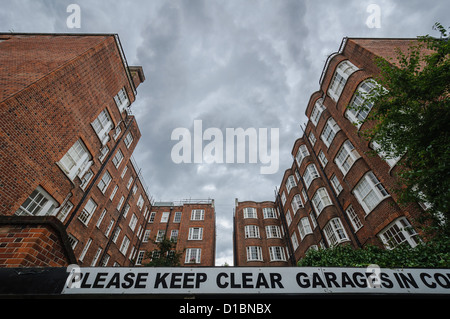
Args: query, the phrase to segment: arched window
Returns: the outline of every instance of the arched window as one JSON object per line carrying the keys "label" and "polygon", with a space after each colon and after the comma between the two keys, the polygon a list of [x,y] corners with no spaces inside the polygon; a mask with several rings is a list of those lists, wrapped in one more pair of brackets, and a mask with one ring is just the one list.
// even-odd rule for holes
{"label": "arched window", "polygon": [[341,94],[350,75],[357,71],[359,69],[349,61],[345,60],[339,64],[335,72],[328,91],[328,95],[336,102],[338,101]]}

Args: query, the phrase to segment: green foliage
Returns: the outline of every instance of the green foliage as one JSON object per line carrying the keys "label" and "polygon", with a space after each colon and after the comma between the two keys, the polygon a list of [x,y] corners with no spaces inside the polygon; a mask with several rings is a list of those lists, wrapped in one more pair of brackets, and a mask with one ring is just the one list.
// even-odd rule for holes
{"label": "green foliage", "polygon": [[[371,125],[361,133],[364,137],[380,145],[380,151],[388,158],[403,158],[398,164],[400,169],[398,174],[399,180],[398,187],[392,191],[398,194],[400,205],[415,202],[427,203],[431,206],[430,213],[448,221],[450,208],[450,62],[450,41],[445,28],[437,22],[433,28],[441,33],[440,39],[429,36],[419,37],[419,44],[410,47],[407,53],[397,50],[397,63],[379,58],[377,64],[381,72],[375,80],[380,85],[369,94],[360,109],[365,109],[374,105],[366,121],[371,121]],[[449,233],[448,223],[440,223],[448,228],[442,230]]]}
{"label": "green foliage", "polygon": [[157,245],[158,249],[151,252],[146,252],[146,258],[150,258],[152,260],[148,263],[144,264],[145,267],[176,267],[181,266],[180,259],[182,256],[182,252],[176,252],[176,241],[167,239],[165,236],[162,240],[158,242],[154,241],[152,242]]}
{"label": "green foliage", "polygon": [[422,244],[412,248],[408,245],[403,245],[393,250],[387,250],[374,246],[368,246],[363,249],[354,249],[349,245],[337,246],[333,248],[317,250],[310,250],[305,257],[298,262],[298,267],[367,267],[372,264],[378,265],[382,268],[450,268],[450,241],[447,236],[446,238],[441,238],[430,243]]}

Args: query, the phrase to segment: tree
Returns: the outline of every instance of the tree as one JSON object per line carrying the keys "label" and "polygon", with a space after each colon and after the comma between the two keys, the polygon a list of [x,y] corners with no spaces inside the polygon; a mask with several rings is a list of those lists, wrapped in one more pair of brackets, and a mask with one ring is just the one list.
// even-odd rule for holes
{"label": "tree", "polygon": [[362,131],[362,135],[369,140],[378,144],[376,151],[388,158],[402,158],[398,163],[400,169],[398,175],[399,185],[394,191],[399,197],[400,205],[415,202],[426,204],[429,214],[441,222],[441,230],[448,232],[448,223],[442,223],[442,219],[448,220],[450,207],[450,91],[450,41],[445,28],[437,22],[433,28],[441,33],[441,38],[435,38],[428,35],[419,38],[418,44],[410,47],[407,53],[397,50],[398,63],[394,64],[391,59],[378,58],[376,62],[380,70],[380,75],[374,79],[379,85],[364,97],[365,101],[361,106],[348,106],[361,111],[371,111],[365,121],[371,121],[369,128]]}
{"label": "tree", "polygon": [[180,260],[182,256],[183,252],[176,252],[176,240],[170,240],[165,237],[159,242],[153,240],[153,243],[157,245],[158,249],[151,252],[146,252],[146,257],[152,260],[148,263],[144,264],[145,267],[177,267],[181,265]]}

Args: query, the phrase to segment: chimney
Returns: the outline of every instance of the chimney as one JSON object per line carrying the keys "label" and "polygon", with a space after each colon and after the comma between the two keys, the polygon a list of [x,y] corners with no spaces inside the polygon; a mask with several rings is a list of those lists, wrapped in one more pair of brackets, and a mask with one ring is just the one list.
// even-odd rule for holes
{"label": "chimney", "polygon": [[129,70],[131,74],[135,88],[137,89],[138,86],[145,81],[145,77],[142,66],[129,66]]}

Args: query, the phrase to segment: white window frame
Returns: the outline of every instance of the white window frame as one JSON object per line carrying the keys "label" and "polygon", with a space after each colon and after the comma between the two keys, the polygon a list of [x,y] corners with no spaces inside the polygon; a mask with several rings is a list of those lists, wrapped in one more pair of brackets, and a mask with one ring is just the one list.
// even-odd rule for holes
{"label": "white window frame", "polygon": [[349,241],[348,236],[342,224],[341,220],[337,217],[330,220],[326,226],[324,228],[324,233],[328,243],[330,247],[333,247],[347,241]]}
{"label": "white window frame", "polygon": [[353,193],[364,210],[368,214],[376,208],[382,201],[390,196],[389,194],[382,184],[374,174],[373,172],[367,172],[355,187]]}
{"label": "white window frame", "polygon": [[77,176],[81,179],[86,173],[90,168],[93,165],[92,156],[85,145],[81,139],[78,139],[75,143],[67,152],[63,157],[57,164],[63,171],[67,175],[69,179],[73,181]]}
{"label": "white window frame", "polygon": [[335,174],[333,174],[333,175],[330,179],[330,180],[337,195],[338,195],[342,192],[343,188],[339,180]]}
{"label": "white window frame", "polygon": [[[377,88],[378,84],[372,79],[367,79],[360,84],[357,89],[345,113],[345,117],[353,124],[359,129],[366,119],[370,112],[373,107],[373,103],[371,102],[367,103],[366,101],[373,90]],[[364,109],[360,109],[362,105],[364,105]]]}
{"label": "white window frame", "polygon": [[134,231],[138,222],[138,219],[136,215],[134,214],[132,214],[129,224],[130,229],[133,231]]}
{"label": "white window frame", "polygon": [[96,210],[98,206],[96,202],[91,198],[90,198],[84,207],[78,218],[83,224],[88,225],[89,222]]}
{"label": "white window frame", "polygon": [[315,125],[313,126],[317,126],[318,123],[321,115],[325,108],[323,104],[323,99],[321,98],[319,98],[316,102],[313,110],[310,117],[311,122]]}
{"label": "white window frame", "polygon": [[203,209],[193,209],[191,213],[191,221],[203,221],[205,217],[205,210]]}
{"label": "white window frame", "polygon": [[335,162],[345,177],[350,170],[356,161],[361,157],[354,147],[350,140],[346,140],[341,147],[335,158]]}
{"label": "white window frame", "polygon": [[182,213],[183,212],[175,212],[174,219],[173,218],[173,223],[181,223]]}
{"label": "white window frame", "polygon": [[54,214],[57,206],[59,206],[58,202],[48,193],[39,185],[36,190],[26,199],[19,209],[15,213],[16,216],[50,216]]}
{"label": "white window frame", "polygon": [[156,237],[155,242],[162,242],[163,238],[164,240],[165,234],[165,230],[158,230],[157,236]]}
{"label": "white window frame", "polygon": [[351,204],[346,210],[346,213],[350,220],[355,232],[356,232],[363,227],[363,225],[355,210]]}
{"label": "white window frame", "polygon": [[190,248],[186,250],[185,263],[188,264],[197,264],[201,263],[201,249],[199,248]]}
{"label": "white window frame", "polygon": [[263,208],[263,211],[264,219],[276,219],[277,217],[276,213],[274,208]]}
{"label": "white window frame", "polygon": [[168,223],[170,214],[170,212],[163,212],[161,218],[160,223]]}
{"label": "white window frame", "polygon": [[325,168],[328,163],[328,158],[327,160],[326,156],[322,150],[320,150],[318,157],[323,167]]}
{"label": "white window frame", "polygon": [[247,260],[248,262],[253,261],[263,261],[262,248],[259,246],[248,246],[247,248],[246,246],[247,256]]}
{"label": "white window frame", "polygon": [[320,138],[328,148],[329,148],[334,139],[336,135],[341,129],[335,120],[331,117],[330,117],[326,123],[323,130]]}
{"label": "white window frame", "polygon": [[193,228],[189,228],[189,231],[188,240],[197,240],[195,241],[203,240],[203,228],[201,227],[191,227]]}
{"label": "white window frame", "polygon": [[126,236],[124,236],[119,250],[125,257],[126,255],[126,254],[128,250],[130,243],[130,239]]}
{"label": "white window frame", "polygon": [[111,131],[114,126],[110,115],[107,109],[104,109],[98,116],[91,124],[98,137],[102,144],[102,145],[106,145],[106,143],[110,140],[109,133]]}
{"label": "white window frame", "polygon": [[286,261],[286,256],[285,251],[283,247],[275,246],[270,246],[269,249],[270,261],[273,262],[282,261]]}
{"label": "white window frame", "polygon": [[118,169],[124,158],[124,156],[121,150],[119,148],[112,160],[113,163],[116,168]]}
{"label": "white window frame", "polygon": [[134,140],[133,136],[131,132],[129,132],[126,137],[125,136],[124,142],[127,148],[128,150],[132,144]]}
{"label": "white window frame", "polygon": [[130,104],[130,103],[125,87],[123,87],[114,98],[114,100],[120,112],[123,112],[127,106],[128,107]]}
{"label": "white window frame", "polygon": [[305,172],[303,176],[303,179],[308,190],[313,180],[319,178],[320,176],[316,167],[315,164],[311,164],[306,167]]}
{"label": "white window frame", "polygon": [[313,233],[313,231],[309,221],[309,217],[305,217],[301,219],[298,225],[298,229],[300,234],[301,241],[308,235]]}
{"label": "white window frame", "polygon": [[291,201],[291,206],[293,210],[294,214],[295,215],[300,208],[304,208],[304,205],[302,200],[300,194],[296,194],[293,198],[292,203]]}
{"label": "white window frame", "polygon": [[348,60],[344,60],[338,65],[334,74],[328,90],[328,95],[337,103],[344,89],[344,88],[349,77],[355,72],[359,70],[357,67]]}
{"label": "white window frame", "polygon": [[110,173],[106,170],[106,171],[103,175],[97,186],[104,195],[109,186],[112,180],[112,177]]}
{"label": "white window frame", "polygon": [[311,141],[312,146],[315,146],[315,144],[317,140],[313,132],[311,131],[308,138],[309,138],[310,143]]}
{"label": "white window frame", "polygon": [[323,209],[329,206],[333,205],[331,200],[326,189],[324,187],[317,190],[312,199],[312,203],[318,215],[323,211]]}
{"label": "white window frame", "polygon": [[288,209],[285,216],[286,216],[286,220],[288,227],[291,225],[292,221],[292,216],[290,210]]}
{"label": "white window frame", "polygon": [[407,243],[413,248],[417,246],[421,241],[418,234],[406,217],[400,217],[393,222],[380,232],[378,236],[381,240],[387,249],[391,250],[394,249],[402,244]]}
{"label": "white window frame", "polygon": [[287,192],[290,193],[291,190],[297,186],[296,181],[295,183],[295,179],[293,175],[290,175],[287,180],[285,184],[286,188],[287,188]]}
{"label": "white window frame", "polygon": [[243,213],[244,219],[257,219],[257,212],[256,208],[252,207],[247,207],[243,209]]}
{"label": "white window frame", "polygon": [[299,167],[304,159],[305,158],[311,154],[309,152],[306,145],[304,144],[300,146],[296,156],[296,160]]}
{"label": "white window frame", "polygon": [[244,229],[245,229],[245,238],[260,238],[260,234],[259,227],[256,225],[246,225]]}
{"label": "white window frame", "polygon": [[274,225],[270,225],[265,227],[266,235],[266,236],[268,239],[277,238],[282,238],[281,230],[279,226]]}

